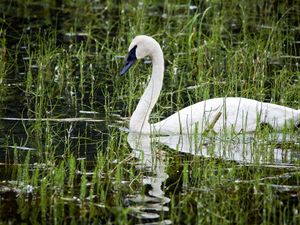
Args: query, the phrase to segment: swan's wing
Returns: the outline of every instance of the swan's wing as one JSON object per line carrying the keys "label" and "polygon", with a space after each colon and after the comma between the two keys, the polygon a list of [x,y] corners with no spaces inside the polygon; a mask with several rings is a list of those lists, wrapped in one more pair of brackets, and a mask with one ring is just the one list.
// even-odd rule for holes
{"label": "swan's wing", "polygon": [[286,107],[269,103],[265,103],[250,99],[233,97],[228,98],[218,98],[206,100],[187,107],[177,112],[158,123],[154,124],[154,129],[162,134],[191,134],[196,132],[200,133],[207,130],[211,129],[217,132],[226,131],[230,132],[233,131],[237,133],[242,131],[251,132],[256,130],[258,125],[262,123],[267,124],[278,130],[282,129],[288,120],[292,120],[296,125],[296,121],[300,121],[300,115],[299,110],[296,110]]}
{"label": "swan's wing", "polygon": [[216,101],[203,101],[190,106],[184,108],[158,123],[154,124],[154,129],[162,134],[178,134],[182,133],[186,134],[198,132],[202,132],[209,127],[213,120],[215,120],[222,107],[222,103],[221,99],[213,99]]}
{"label": "swan's wing", "polygon": [[274,129],[278,130],[283,129],[286,125],[290,125],[287,123],[291,123],[295,125],[294,126],[298,125],[300,121],[300,110],[296,110],[288,107],[283,106],[270,103],[263,103],[262,108],[263,113],[262,123],[266,123],[273,127]]}
{"label": "swan's wing", "polygon": [[280,130],[291,121],[295,124],[299,121],[300,115],[297,110],[291,108],[269,103],[265,103],[250,99],[242,98],[223,98],[225,99],[222,110],[222,115],[215,125],[214,128],[215,131],[220,131],[225,129],[229,130],[233,130],[238,133],[242,131],[251,132],[256,130],[259,125],[263,124],[267,124],[276,130]]}

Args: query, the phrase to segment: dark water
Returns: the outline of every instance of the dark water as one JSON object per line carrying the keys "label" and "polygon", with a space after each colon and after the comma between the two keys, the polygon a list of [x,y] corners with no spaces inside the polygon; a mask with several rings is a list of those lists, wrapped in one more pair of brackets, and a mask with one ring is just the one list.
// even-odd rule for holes
{"label": "dark water", "polygon": [[[217,141],[202,148],[205,153],[199,154],[182,140],[159,139],[155,144],[167,156],[155,157],[148,137],[127,137],[125,126],[133,106],[125,104],[126,93],[116,91],[125,82],[116,77],[123,62],[129,38],[139,32],[154,33],[165,29],[166,37],[165,50],[167,56],[175,56],[175,48],[179,54],[183,49],[175,45],[176,40],[172,40],[172,32],[177,32],[177,27],[198,13],[202,13],[210,6],[222,13],[227,28],[232,34],[221,33],[221,39],[226,43],[232,41],[234,46],[242,45],[244,28],[249,36],[260,35],[268,37],[274,22],[285,20],[280,32],[287,37],[282,51],[286,54],[268,57],[268,70],[271,74],[265,85],[266,92],[262,100],[281,101],[280,93],[272,94],[273,81],[279,70],[285,69],[291,71],[291,83],[299,90],[300,36],[300,9],[297,1],[282,3],[274,1],[252,1],[243,5],[224,3],[209,4],[205,1],[191,2],[188,6],[184,1],[166,4],[158,3],[112,1],[112,3],[99,1],[9,1],[1,0],[0,7],[1,66],[5,68],[5,76],[0,76],[0,178],[0,223],[86,224],[149,223],[161,222],[161,224],[200,223],[201,213],[210,202],[210,197],[218,201],[234,202],[230,197],[244,197],[240,202],[241,208],[250,214],[245,223],[259,224],[263,219],[263,207],[252,199],[252,195],[268,193],[268,188],[274,190],[276,209],[272,213],[279,213],[288,225],[299,221],[299,215],[293,211],[299,210],[299,139],[278,134],[278,147],[273,156],[263,161],[264,166],[253,166],[256,162],[252,155],[248,156],[247,145],[239,146],[240,138],[228,147],[219,146]],[[229,174],[232,166],[241,166],[240,172],[239,190],[235,190],[231,180],[221,185],[229,195],[224,197],[221,191],[211,195],[209,185],[190,189],[185,186],[184,170],[192,171],[197,162],[208,168],[211,163],[224,165],[221,169],[211,172]],[[63,161],[67,166],[72,155],[76,161],[76,174],[73,187],[59,188],[59,177],[50,177],[48,171],[59,174],[59,167]],[[89,188],[93,182],[97,160],[101,156],[106,162],[98,180],[98,190],[84,200],[80,199],[83,183]],[[227,74],[224,48],[217,53],[210,50],[207,57],[216,57],[214,61],[203,63],[208,67],[213,65],[212,75]],[[255,173],[261,171],[265,174],[260,183],[270,181],[270,186],[259,185],[259,190],[248,190],[249,183],[255,182]],[[138,27],[139,17],[135,13],[144,9],[149,22],[144,29]],[[202,28],[203,36],[211,36],[211,22],[204,18]],[[245,150],[242,157],[238,155],[222,155],[225,148]],[[299,92],[296,101],[293,93],[286,103],[292,106],[299,106]],[[185,87],[198,85],[192,77],[183,81]],[[245,28],[240,14],[243,9],[250,24]],[[180,92],[182,99],[192,99],[188,90]],[[38,185],[34,186],[34,173],[40,170]],[[174,90],[173,98],[177,98],[176,87],[170,84],[167,90]],[[197,202],[200,195],[203,199],[204,207]],[[171,63],[166,61],[167,71],[171,71]],[[186,175],[189,180],[197,170]],[[195,38],[195,45],[204,44]],[[276,221],[270,216],[269,222],[280,223]],[[49,190],[44,198],[43,189]],[[49,178],[43,187],[44,177]],[[32,180],[26,184],[27,175]],[[143,144],[135,143],[140,138]],[[182,144],[182,148],[178,150],[178,143]],[[183,64],[189,61],[183,57]],[[193,70],[187,65],[185,70]],[[118,173],[123,177],[118,181]],[[194,162],[193,154],[198,156]],[[214,95],[213,90],[207,96]],[[180,152],[174,155],[174,149]],[[190,35],[184,31],[183,36]],[[171,162],[167,167],[165,161]],[[66,175],[65,184],[69,181]],[[186,209],[180,211],[181,206]]]}

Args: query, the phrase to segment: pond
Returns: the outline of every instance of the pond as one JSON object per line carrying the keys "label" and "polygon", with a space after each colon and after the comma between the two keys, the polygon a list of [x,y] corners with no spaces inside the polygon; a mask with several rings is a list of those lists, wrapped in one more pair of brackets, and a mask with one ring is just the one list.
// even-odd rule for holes
{"label": "pond", "polygon": [[127,1],[118,0],[96,1],[68,0],[64,1],[2,0],[0,4],[0,159],[0,224],[223,224],[300,224],[300,142],[299,127],[287,126],[279,132],[267,126],[250,133],[240,132],[218,133],[210,132],[194,135],[153,136],[130,133],[128,129],[129,120],[146,86],[151,67],[151,60],[147,58],[136,64],[126,75],[120,76],[130,42],[138,33],[152,36],[161,44],[165,58],[165,76],[162,92],[150,118],[151,122],[156,122],[193,103],[216,97],[239,96],[299,109],[300,77],[300,6],[297,1],[275,2],[270,0],[258,1],[160,1],[153,0]]}

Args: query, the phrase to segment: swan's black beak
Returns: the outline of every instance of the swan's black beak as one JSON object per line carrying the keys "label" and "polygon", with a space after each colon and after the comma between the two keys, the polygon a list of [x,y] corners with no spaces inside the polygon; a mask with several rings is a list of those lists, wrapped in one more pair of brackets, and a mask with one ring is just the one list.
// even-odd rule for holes
{"label": "swan's black beak", "polygon": [[120,75],[124,75],[131,67],[136,61],[137,60],[136,55],[136,50],[137,46],[135,46],[129,51],[126,61],[126,63],[122,70],[121,69]]}

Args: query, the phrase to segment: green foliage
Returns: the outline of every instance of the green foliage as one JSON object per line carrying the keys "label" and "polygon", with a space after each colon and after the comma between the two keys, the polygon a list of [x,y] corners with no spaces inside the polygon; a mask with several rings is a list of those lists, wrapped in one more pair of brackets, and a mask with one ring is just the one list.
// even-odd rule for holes
{"label": "green foliage", "polygon": [[[300,78],[299,65],[299,7],[296,2],[250,1],[170,1],[145,0],[141,1],[62,1],[26,1],[0,2],[0,154],[1,186],[0,223],[107,224],[131,224],[164,220],[165,224],[236,224],[299,224],[299,132],[288,126],[279,134],[264,126],[249,138],[248,134],[233,135],[229,130],[226,137],[207,132],[203,137],[197,134],[191,135],[190,140],[197,156],[180,152],[180,143],[173,150],[155,140],[151,142],[151,158],[129,145],[123,127],[132,113],[147,83],[150,67],[148,59],[139,63],[124,77],[119,76],[130,41],[135,35],[142,34],[152,35],[161,43],[165,57],[165,81],[161,96],[150,120],[156,121],[186,106],[205,99],[224,96],[240,96],[279,104],[299,109]],[[251,163],[229,160],[235,154],[241,140],[240,151],[249,148],[252,153]],[[149,186],[159,180],[163,197]],[[276,161],[277,150],[282,153],[281,163]],[[198,155],[207,151],[207,158]],[[219,158],[214,155],[218,149]],[[169,176],[161,176],[164,171]],[[149,161],[141,162],[142,157]],[[7,211],[14,213],[11,217]]]}

